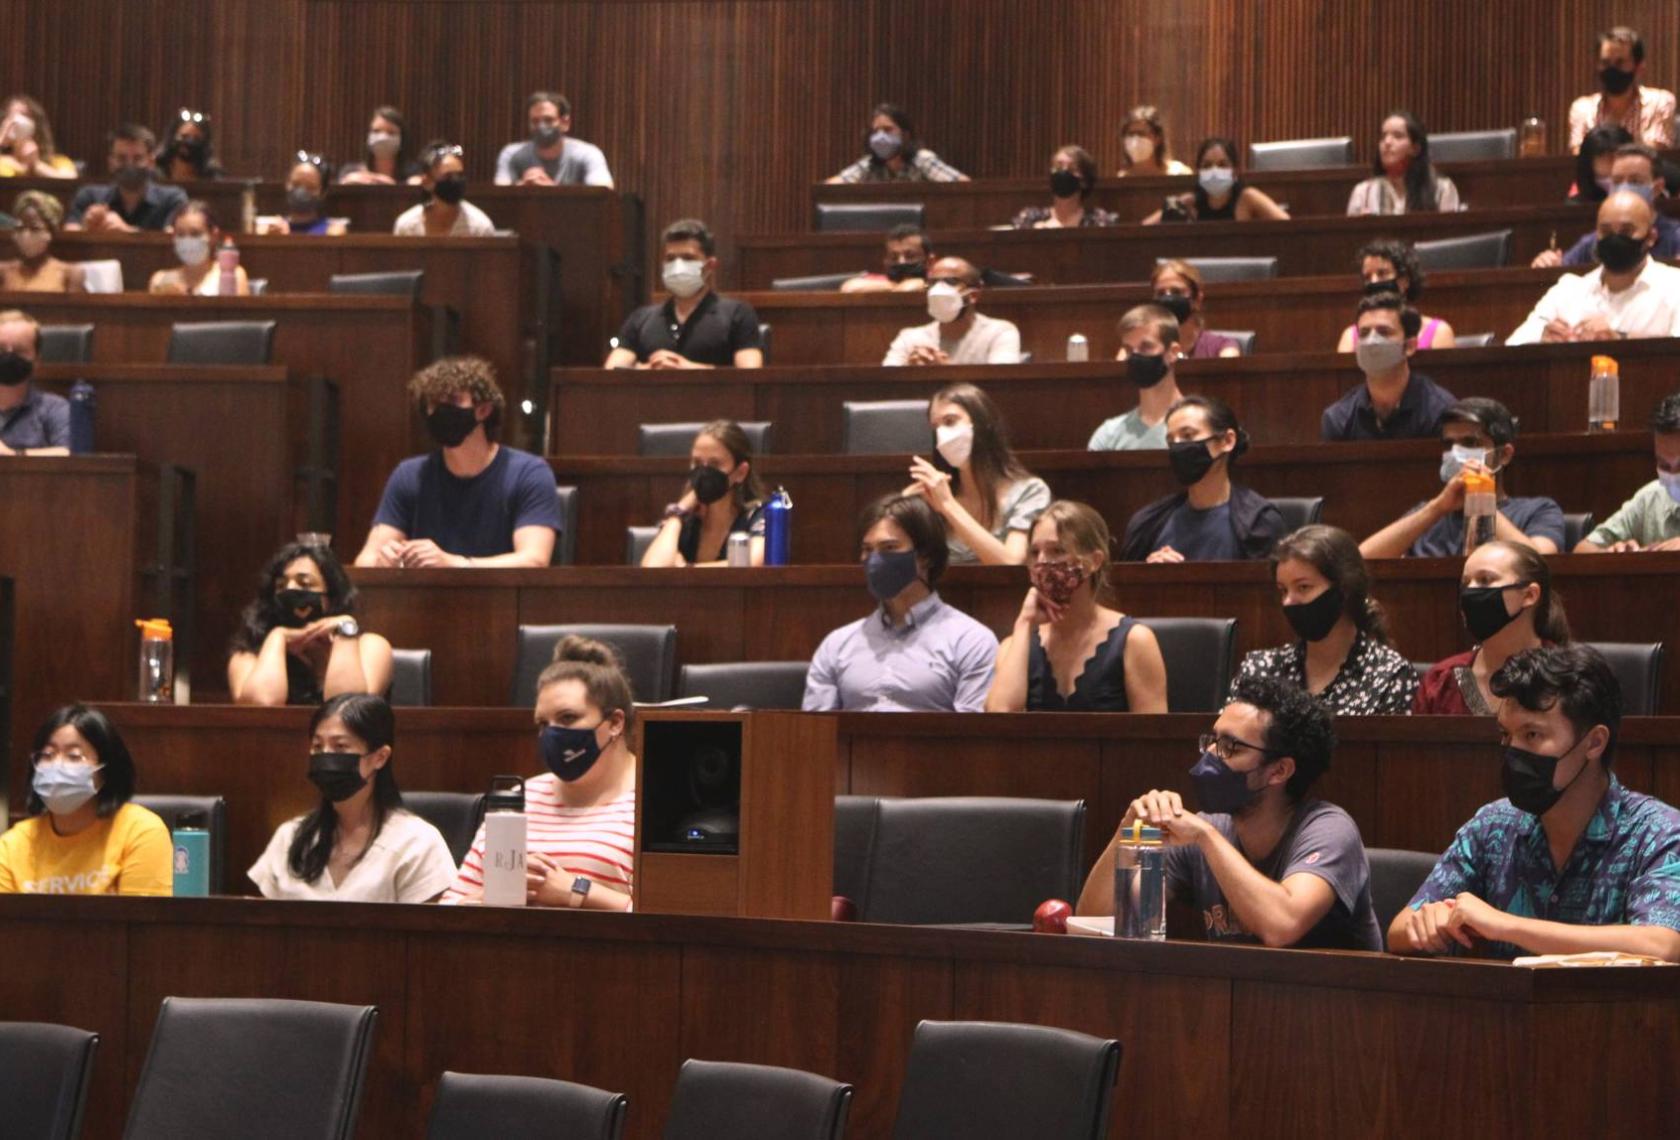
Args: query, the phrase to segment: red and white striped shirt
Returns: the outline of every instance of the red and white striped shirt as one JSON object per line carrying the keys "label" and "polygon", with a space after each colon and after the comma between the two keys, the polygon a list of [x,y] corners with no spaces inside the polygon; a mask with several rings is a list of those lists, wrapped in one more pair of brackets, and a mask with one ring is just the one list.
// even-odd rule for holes
{"label": "red and white striped shirt", "polygon": [[[572,875],[583,875],[598,883],[624,893],[632,892],[634,834],[636,798],[634,788],[616,800],[590,807],[567,807],[560,801],[558,776],[548,773],[525,782],[525,812],[527,819],[527,851],[544,855]],[[448,903],[482,896],[485,834],[482,824],[453,884],[441,901]]]}

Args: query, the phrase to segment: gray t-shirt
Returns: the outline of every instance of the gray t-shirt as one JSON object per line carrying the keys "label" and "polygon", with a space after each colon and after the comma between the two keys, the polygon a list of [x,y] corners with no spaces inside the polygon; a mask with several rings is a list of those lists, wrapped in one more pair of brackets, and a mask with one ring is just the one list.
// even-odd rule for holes
{"label": "gray t-shirt", "polygon": [[[1345,949],[1382,951],[1382,935],[1372,905],[1369,866],[1358,827],[1342,808],[1324,801],[1307,801],[1298,806],[1293,822],[1269,856],[1254,867],[1269,879],[1280,883],[1298,872],[1316,875],[1329,884],[1336,896],[1327,914],[1294,946],[1305,949]],[[1202,911],[1208,941],[1257,942],[1227,905],[1223,891],[1199,848],[1181,845],[1166,850],[1167,887],[1171,897],[1188,900]],[[1229,814],[1200,813],[1240,852],[1241,846]]]}
{"label": "gray t-shirt", "polygon": [[[1050,505],[1052,498],[1050,489],[1041,478],[1030,476],[1013,483],[1002,496],[991,532],[994,537],[1003,542],[1011,531],[1029,532],[1039,516]],[[948,560],[950,564],[972,564],[980,561],[972,549],[953,534],[948,540]]]}
{"label": "gray t-shirt", "polygon": [[1088,442],[1087,449],[1094,451],[1163,449],[1167,447],[1165,419],[1152,426],[1145,425],[1139,407],[1123,414],[1106,420],[1095,429]]}
{"label": "gray t-shirt", "polygon": [[13,408],[0,412],[0,441],[14,450],[70,446],[70,405],[66,399],[53,393],[40,391],[31,384],[22,403]]}
{"label": "gray t-shirt", "polygon": [[563,140],[561,154],[553,160],[544,159],[537,155],[534,144],[530,140],[508,144],[498,154],[495,183],[499,185],[517,184],[527,170],[539,166],[557,183],[564,184],[613,187],[614,183],[603,152],[596,146],[568,136]]}

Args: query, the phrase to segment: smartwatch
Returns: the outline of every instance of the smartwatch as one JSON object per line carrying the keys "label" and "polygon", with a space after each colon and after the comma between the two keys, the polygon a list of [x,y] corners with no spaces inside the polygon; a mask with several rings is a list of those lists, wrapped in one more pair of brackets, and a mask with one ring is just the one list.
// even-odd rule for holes
{"label": "smartwatch", "polygon": [[568,899],[568,907],[574,909],[582,908],[592,886],[592,882],[587,876],[577,876],[573,881]]}

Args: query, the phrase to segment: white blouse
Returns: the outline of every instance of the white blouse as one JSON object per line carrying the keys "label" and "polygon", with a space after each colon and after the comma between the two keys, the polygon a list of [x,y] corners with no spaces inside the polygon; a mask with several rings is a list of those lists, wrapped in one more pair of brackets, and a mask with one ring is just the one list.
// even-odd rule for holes
{"label": "white blouse", "polygon": [[331,871],[325,869],[318,880],[309,884],[293,874],[288,864],[288,851],[302,817],[290,820],[278,828],[261,858],[249,869],[248,876],[265,897],[283,899],[423,903],[441,894],[454,881],[456,870],[444,838],[433,825],[404,809],[388,815],[377,837],[341,882],[334,883]]}

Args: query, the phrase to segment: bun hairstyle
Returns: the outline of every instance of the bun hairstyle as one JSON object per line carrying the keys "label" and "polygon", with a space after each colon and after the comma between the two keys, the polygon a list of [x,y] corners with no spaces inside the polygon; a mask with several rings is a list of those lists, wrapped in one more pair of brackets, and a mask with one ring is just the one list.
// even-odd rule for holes
{"label": "bun hairstyle", "polygon": [[563,681],[576,680],[583,684],[590,702],[598,707],[605,717],[622,710],[627,732],[633,723],[634,713],[632,689],[618,652],[611,646],[601,641],[575,634],[564,636],[555,647],[551,662],[538,677],[537,688],[539,693],[549,686]]}
{"label": "bun hairstyle", "polygon": [[1058,541],[1065,549],[1076,556],[1087,558],[1100,555],[1102,562],[1090,576],[1094,594],[1099,600],[1107,590],[1109,569],[1112,563],[1112,535],[1102,515],[1089,505],[1073,500],[1057,500],[1045,509],[1033,526],[1033,530],[1047,522],[1055,524]]}
{"label": "bun hairstyle", "polygon": [[1360,631],[1380,644],[1391,644],[1383,607],[1370,595],[1370,577],[1357,543],[1349,533],[1336,527],[1314,524],[1299,529],[1279,540],[1270,559],[1274,578],[1279,564],[1288,560],[1300,561],[1312,566],[1330,582],[1331,586],[1341,588],[1344,600],[1344,611]]}

